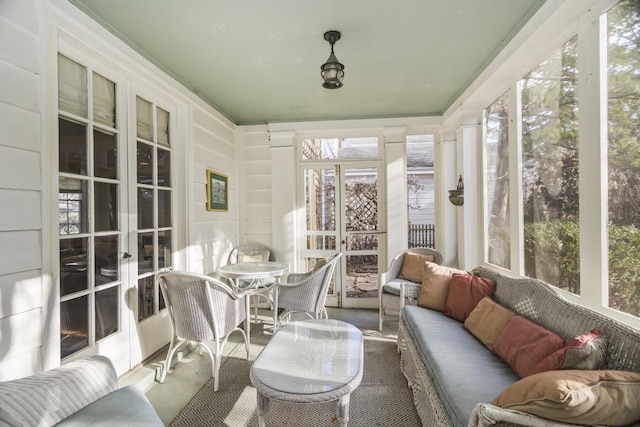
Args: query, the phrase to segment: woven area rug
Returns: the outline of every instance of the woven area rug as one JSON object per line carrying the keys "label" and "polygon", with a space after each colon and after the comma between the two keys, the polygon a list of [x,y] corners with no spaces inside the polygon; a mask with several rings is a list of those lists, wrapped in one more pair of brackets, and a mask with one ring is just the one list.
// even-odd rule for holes
{"label": "woven area rug", "polygon": [[[420,426],[421,422],[414,406],[412,392],[407,386],[406,380],[400,369],[400,357],[394,340],[382,337],[375,331],[364,331],[364,372],[361,384],[351,395],[349,427],[395,426],[402,427]],[[249,380],[249,372],[252,362],[262,350],[272,335],[263,334],[261,325],[252,325],[251,340],[250,361],[245,360],[244,347],[238,346],[225,361],[221,369],[219,392],[213,392],[213,379],[210,379],[169,425],[173,427],[210,426],[226,426],[235,427],[258,426],[256,407],[256,392]],[[340,424],[332,420],[335,413],[336,402],[316,404],[294,404],[272,400],[265,420],[267,426],[336,426]]]}

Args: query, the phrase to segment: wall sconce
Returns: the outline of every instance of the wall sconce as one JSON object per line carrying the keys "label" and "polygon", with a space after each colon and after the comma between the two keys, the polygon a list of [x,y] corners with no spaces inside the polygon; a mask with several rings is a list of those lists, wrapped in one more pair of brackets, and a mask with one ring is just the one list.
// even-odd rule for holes
{"label": "wall sconce", "polygon": [[449,196],[449,201],[455,206],[462,206],[464,203],[464,187],[462,177],[460,174],[458,181],[456,190],[449,190],[450,195]]}

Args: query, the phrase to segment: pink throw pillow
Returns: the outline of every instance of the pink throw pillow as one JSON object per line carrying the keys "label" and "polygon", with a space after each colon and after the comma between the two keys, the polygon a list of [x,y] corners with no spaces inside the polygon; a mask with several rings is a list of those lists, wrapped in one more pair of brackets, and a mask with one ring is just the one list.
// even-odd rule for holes
{"label": "pink throw pillow", "polygon": [[555,334],[519,315],[515,315],[506,326],[498,338],[492,350],[496,354],[510,366],[512,370],[522,378],[532,374],[537,364],[552,353],[558,350],[564,346],[564,342],[562,338]]}
{"label": "pink throw pillow", "polygon": [[530,373],[530,375],[537,373],[561,369],[573,369],[596,370],[601,369],[604,363],[606,344],[606,337],[603,336],[599,328],[595,328],[589,333],[578,336],[569,341],[560,349],[552,353],[537,364]]}
{"label": "pink throw pillow", "polygon": [[480,301],[485,297],[491,297],[495,290],[496,285],[493,280],[476,276],[467,275],[453,274],[451,280],[446,305],[445,315],[464,322]]}

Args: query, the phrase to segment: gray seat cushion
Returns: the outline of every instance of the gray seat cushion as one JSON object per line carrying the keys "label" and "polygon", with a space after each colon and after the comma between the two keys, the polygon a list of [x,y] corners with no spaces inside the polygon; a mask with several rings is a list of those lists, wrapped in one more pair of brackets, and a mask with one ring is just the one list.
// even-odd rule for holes
{"label": "gray seat cushion", "polygon": [[413,282],[407,280],[395,278],[389,281],[383,285],[383,291],[395,295],[400,296],[400,289],[401,283],[405,283],[405,296],[417,297],[419,295],[422,284]]}
{"label": "gray seat cushion", "polygon": [[93,426],[97,427],[118,426],[133,426],[137,427],[164,426],[162,421],[157,414],[144,394],[136,387],[131,385],[119,389],[99,399],[58,423],[56,426],[73,427],[78,426]]}
{"label": "gray seat cushion", "polygon": [[419,351],[428,373],[433,378],[435,386],[446,410],[454,426],[466,427],[476,404],[480,402],[490,403],[500,392],[520,378],[503,362],[470,333],[465,329],[463,323],[448,317],[439,311],[413,306],[405,306],[402,312],[403,320]]}

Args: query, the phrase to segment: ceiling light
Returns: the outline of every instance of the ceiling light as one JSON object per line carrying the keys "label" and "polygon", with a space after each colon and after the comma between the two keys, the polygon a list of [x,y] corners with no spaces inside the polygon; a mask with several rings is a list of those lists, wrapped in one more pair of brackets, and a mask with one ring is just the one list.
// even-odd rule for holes
{"label": "ceiling light", "polygon": [[323,87],[329,89],[336,89],[342,87],[343,85],[342,81],[344,76],[344,65],[338,61],[334,53],[334,48],[333,50],[334,43],[340,39],[341,35],[339,31],[328,31],[324,33],[324,39],[331,44],[331,53],[328,59],[321,67],[321,75],[324,80]]}

